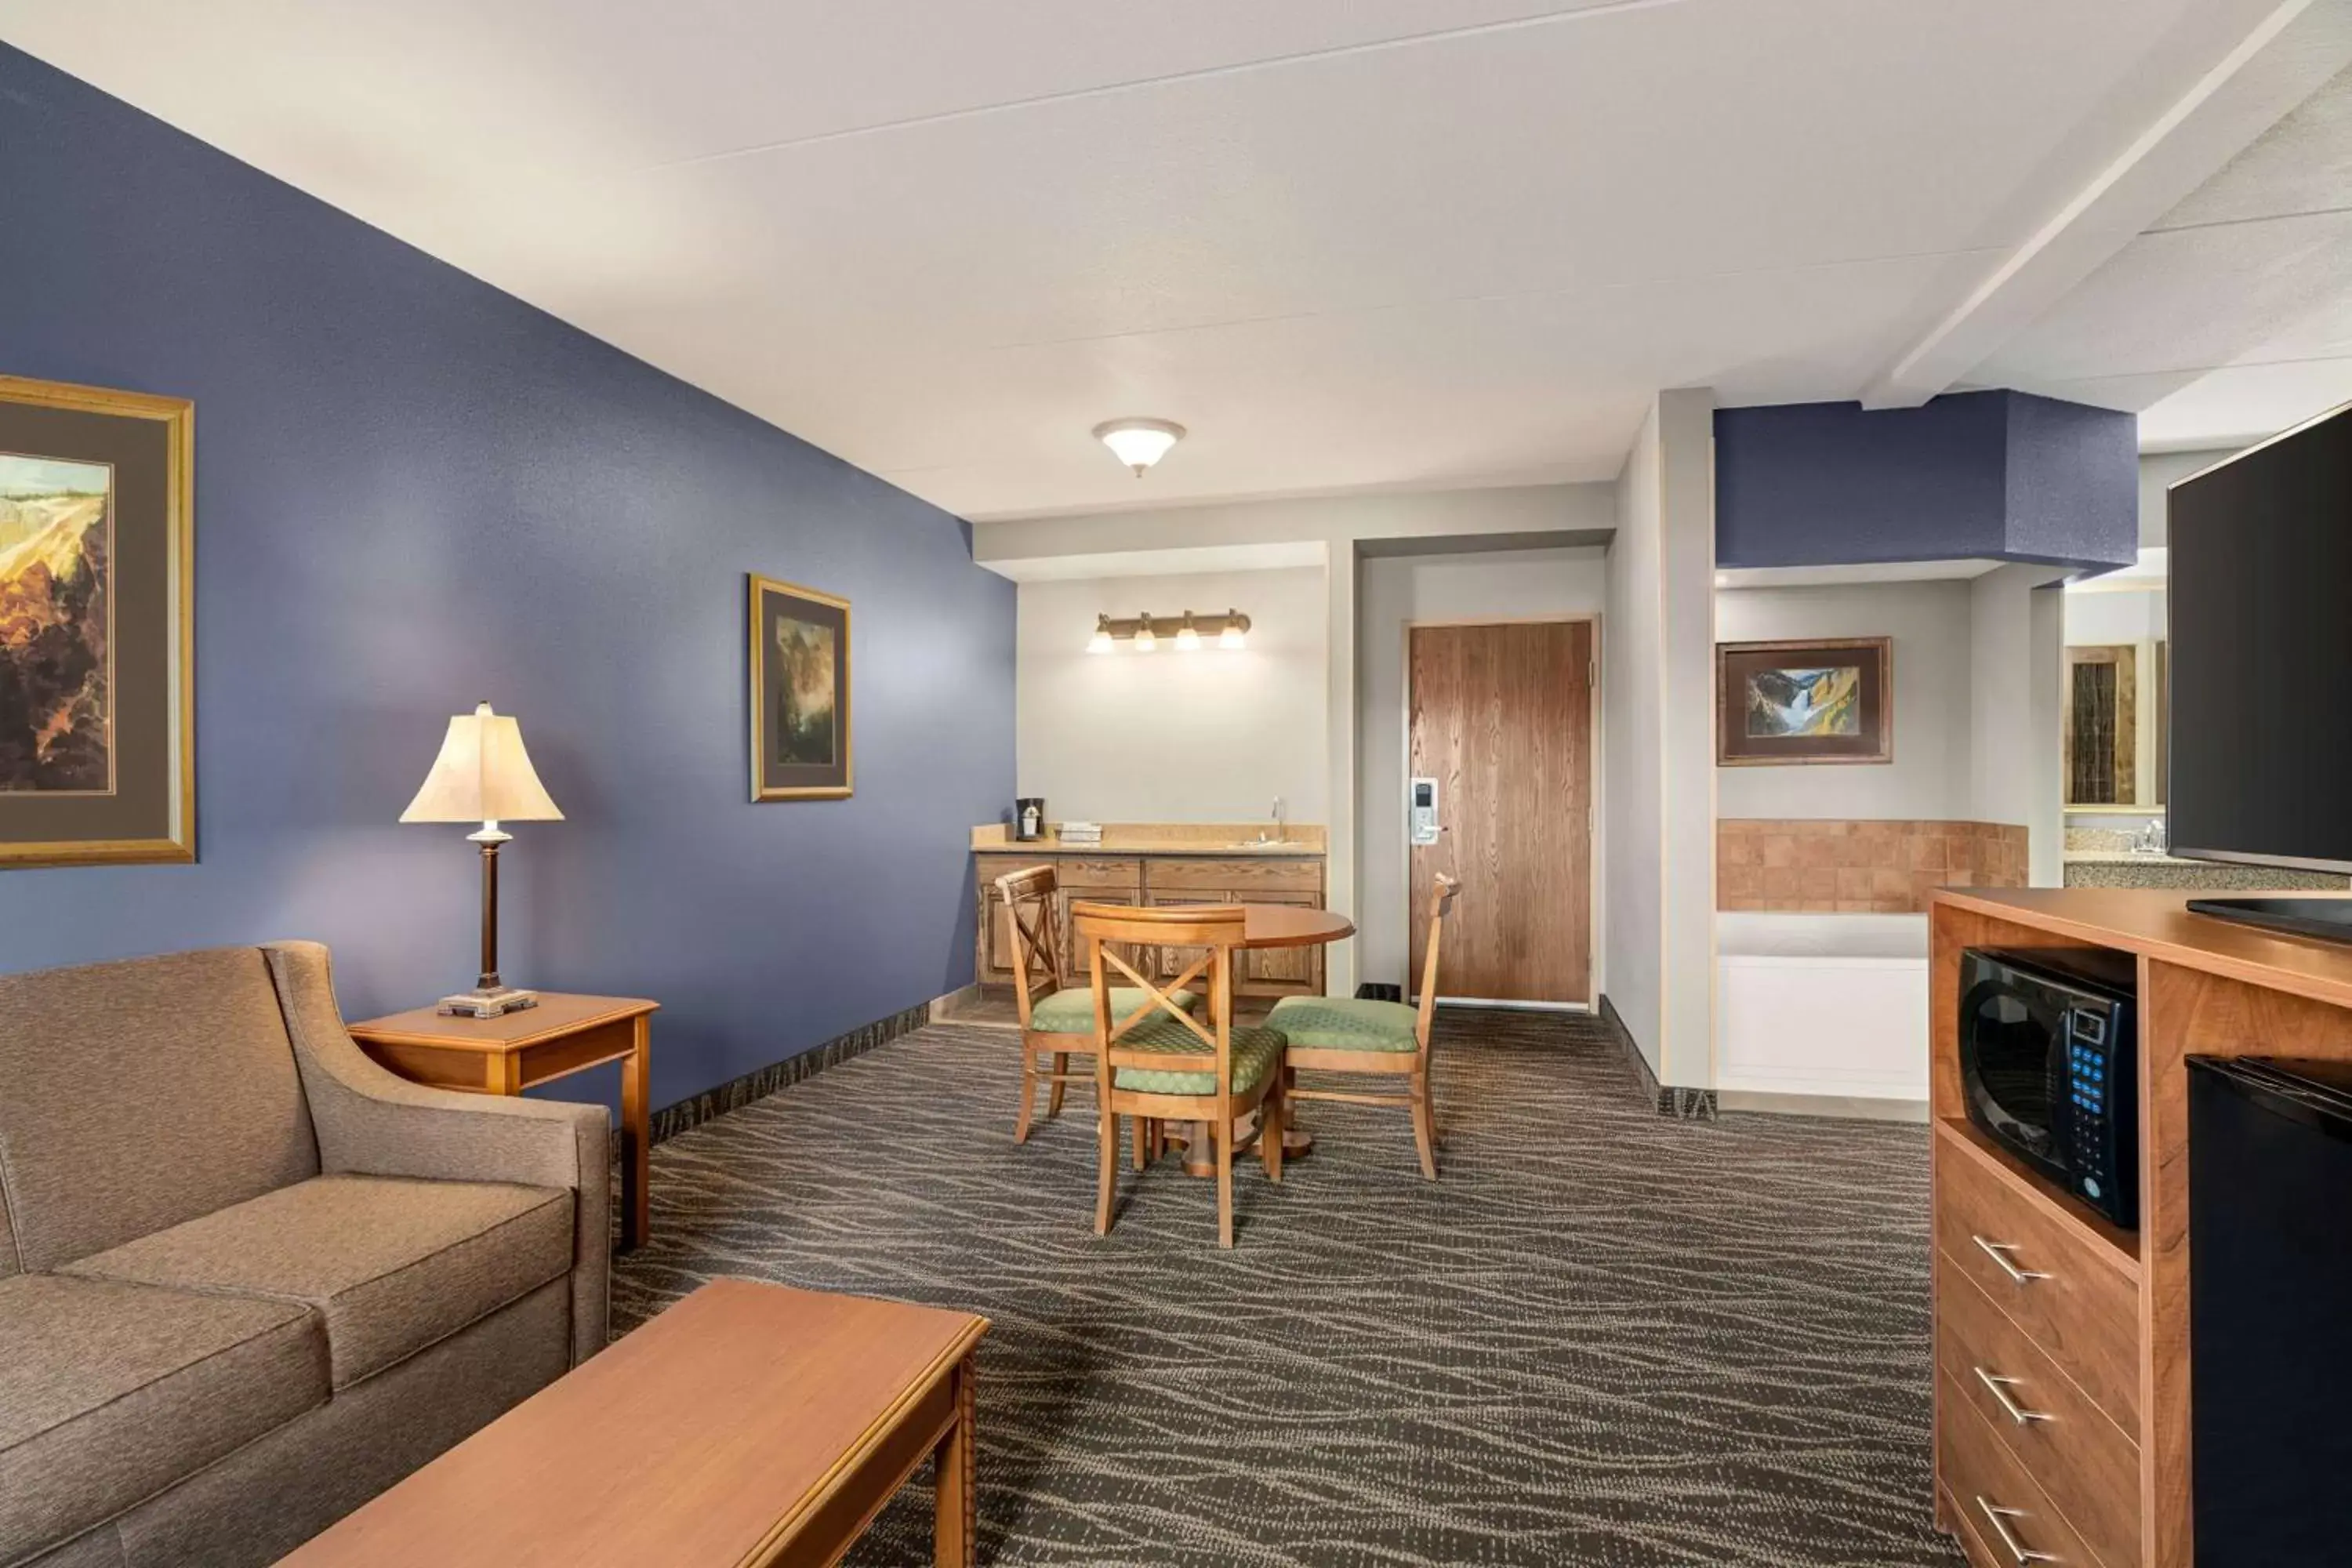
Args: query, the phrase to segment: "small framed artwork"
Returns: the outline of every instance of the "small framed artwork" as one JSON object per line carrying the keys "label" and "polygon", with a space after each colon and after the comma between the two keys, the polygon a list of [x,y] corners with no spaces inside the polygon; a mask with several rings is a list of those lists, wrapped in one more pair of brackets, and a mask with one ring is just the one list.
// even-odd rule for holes
{"label": "small framed artwork", "polygon": [[1717,644],[1716,695],[1718,766],[1891,763],[1894,715],[1890,637],[1877,637]]}
{"label": "small framed artwork", "polygon": [[194,860],[193,405],[187,400],[0,376],[0,867]]}
{"label": "small framed artwork", "polygon": [[852,707],[850,605],[848,600],[753,574],[750,580],[749,612],[750,634],[751,791],[753,801],[848,797],[852,793]]}

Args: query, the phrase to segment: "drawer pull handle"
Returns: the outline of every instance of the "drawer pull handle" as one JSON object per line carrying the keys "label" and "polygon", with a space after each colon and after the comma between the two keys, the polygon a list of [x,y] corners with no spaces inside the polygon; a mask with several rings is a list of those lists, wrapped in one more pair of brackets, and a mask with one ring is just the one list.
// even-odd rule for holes
{"label": "drawer pull handle", "polygon": [[2014,1283],[2025,1284],[2052,1278],[2048,1273],[2021,1268],[2010,1256],[2018,1250],[2018,1244],[1991,1242],[1979,1235],[1972,1235],[1971,1239]]}
{"label": "drawer pull handle", "polygon": [[1973,1366],[1972,1371],[2009,1417],[2018,1425],[2047,1421],[2053,1419],[2051,1414],[2025,1408],[2018,1404],[2009,1391],[2019,1384],[2020,1379],[1991,1373],[1981,1366]]}
{"label": "drawer pull handle", "polygon": [[2053,1554],[2032,1550],[2021,1543],[2010,1526],[2009,1520],[2026,1518],[2025,1510],[1995,1505],[1980,1494],[1976,1496],[1975,1501],[2015,1564],[2023,1565],[2039,1563],[2056,1563],[2063,1560]]}

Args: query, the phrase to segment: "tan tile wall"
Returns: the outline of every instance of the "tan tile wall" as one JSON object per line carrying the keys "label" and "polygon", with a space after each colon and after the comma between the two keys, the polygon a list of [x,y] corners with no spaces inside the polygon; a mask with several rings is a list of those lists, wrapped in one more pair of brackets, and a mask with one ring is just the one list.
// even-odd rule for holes
{"label": "tan tile wall", "polygon": [[1816,912],[1917,912],[1926,910],[1929,892],[1938,886],[2023,887],[2027,874],[2027,830],[2021,826],[1961,821],[1721,819],[1717,824],[1717,907],[1724,910],[1774,910]]}

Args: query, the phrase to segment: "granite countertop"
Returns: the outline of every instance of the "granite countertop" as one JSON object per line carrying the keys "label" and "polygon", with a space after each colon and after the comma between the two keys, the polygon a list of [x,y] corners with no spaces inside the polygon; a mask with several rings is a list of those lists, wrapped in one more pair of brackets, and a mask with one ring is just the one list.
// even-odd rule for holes
{"label": "granite countertop", "polygon": [[2150,854],[2103,847],[2069,849],[2063,852],[2063,879],[2067,886],[2163,888],[2196,891],[2251,892],[2342,889],[2348,884],[2342,875],[2189,859],[2165,854]]}
{"label": "granite countertop", "polygon": [[1108,840],[1099,844],[1065,844],[1055,838],[973,845],[976,853],[1013,853],[1047,857],[1118,857],[1122,856],[1191,857],[1223,858],[1323,858],[1323,847],[1292,841],[1267,847],[1180,841]]}
{"label": "granite countertop", "polygon": [[1101,843],[1066,843],[1052,836],[1026,842],[1011,839],[1008,828],[1001,824],[972,828],[970,847],[975,852],[1044,857],[1186,857],[1217,858],[1324,858],[1326,852],[1326,831],[1321,826],[1292,825],[1286,827],[1284,841],[1264,846],[1246,843],[1263,831],[1264,824],[1106,825]]}

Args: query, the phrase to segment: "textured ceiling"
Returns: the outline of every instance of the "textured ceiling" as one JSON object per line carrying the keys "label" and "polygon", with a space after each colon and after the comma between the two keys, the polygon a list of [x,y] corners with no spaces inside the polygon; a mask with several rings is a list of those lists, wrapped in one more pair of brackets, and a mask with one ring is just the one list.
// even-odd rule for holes
{"label": "textured ceiling", "polygon": [[2352,69],[2341,73],[2117,254],[2052,311],[1972,374],[1974,383],[2014,385],[2141,413],[2144,447],[2205,448],[2269,434],[2352,399]]}
{"label": "textured ceiling", "polygon": [[[1612,477],[1655,388],[1712,384],[1726,404],[1854,397],[2269,13],[2277,0],[1284,0],[779,3],[614,0],[0,0],[0,37],[950,510],[981,518],[1263,495]],[[2016,375],[2129,406],[2187,360],[2229,363],[2255,347],[2241,325],[2191,344],[2147,329],[2144,310],[2087,300],[2016,344]],[[2307,152],[2284,144],[2120,268],[2232,277],[2206,249],[2234,198],[2270,212],[2340,199],[2341,174],[2313,179]],[[1089,439],[1093,424],[1127,414],[1179,419],[1192,436],[1140,481]],[[2272,269],[2262,330],[2302,331]],[[2334,240],[2310,216],[2305,260]]]}

